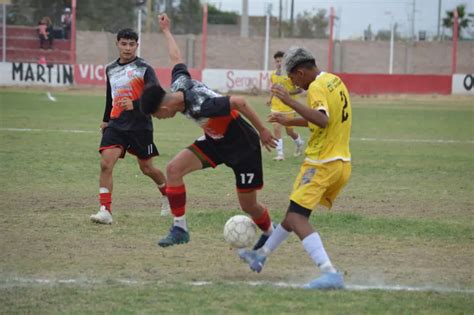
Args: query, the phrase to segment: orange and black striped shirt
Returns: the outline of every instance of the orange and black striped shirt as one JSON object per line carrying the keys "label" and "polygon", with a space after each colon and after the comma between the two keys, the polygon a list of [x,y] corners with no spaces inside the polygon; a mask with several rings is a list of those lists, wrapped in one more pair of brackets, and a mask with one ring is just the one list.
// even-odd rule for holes
{"label": "orange and black striped shirt", "polygon": [[[131,62],[124,64],[120,64],[118,59],[110,64],[106,67],[107,87],[105,109],[103,119],[104,122],[109,122],[109,126],[121,130],[153,130],[151,116],[145,115],[140,111],[139,104],[140,97],[145,86],[151,84],[159,84],[154,70],[146,61],[138,57]],[[125,111],[115,104],[122,98],[130,98],[133,103],[133,110]]]}

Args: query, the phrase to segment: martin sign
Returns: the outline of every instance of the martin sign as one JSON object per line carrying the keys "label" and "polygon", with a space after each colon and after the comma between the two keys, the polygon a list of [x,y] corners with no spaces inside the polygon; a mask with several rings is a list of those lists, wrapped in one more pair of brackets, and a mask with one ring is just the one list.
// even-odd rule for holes
{"label": "martin sign", "polygon": [[21,62],[17,63],[0,63],[0,84],[5,86],[20,85],[39,85],[60,86],[73,85],[73,71],[71,65],[46,65],[31,63],[23,63]]}

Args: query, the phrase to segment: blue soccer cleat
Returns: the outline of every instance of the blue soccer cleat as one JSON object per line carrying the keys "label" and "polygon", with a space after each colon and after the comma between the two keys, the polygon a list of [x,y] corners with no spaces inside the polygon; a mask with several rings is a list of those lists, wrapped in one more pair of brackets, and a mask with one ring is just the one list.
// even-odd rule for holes
{"label": "blue soccer cleat", "polygon": [[242,249],[238,252],[240,258],[247,263],[252,271],[259,273],[261,272],[264,266],[266,260],[266,256],[260,254],[256,251],[252,250]]}
{"label": "blue soccer cleat", "polygon": [[179,244],[183,244],[188,243],[190,238],[188,232],[181,228],[176,226],[172,226],[168,235],[160,240],[159,239],[158,245],[161,247],[167,247]]}
{"label": "blue soccer cleat", "polygon": [[327,272],[320,276],[321,277],[315,279],[303,287],[306,289],[325,290],[331,290],[344,289],[344,282],[342,274],[338,272]]}

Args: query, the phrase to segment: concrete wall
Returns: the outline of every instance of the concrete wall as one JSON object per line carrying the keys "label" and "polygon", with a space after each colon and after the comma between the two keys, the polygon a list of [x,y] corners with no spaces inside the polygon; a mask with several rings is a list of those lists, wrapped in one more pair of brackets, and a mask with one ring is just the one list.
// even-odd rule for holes
{"label": "concrete wall", "polygon": [[[242,38],[238,36],[229,36],[209,35],[207,41],[207,53],[206,68],[247,69],[259,70],[264,68],[264,37]],[[449,74],[451,70],[451,42],[416,42],[415,44],[396,42],[394,52],[394,73],[403,74]],[[389,41],[343,41],[335,43],[334,56],[334,71],[350,73],[388,73],[389,63]],[[117,53],[114,34],[99,32],[88,32],[80,31],[77,38],[77,62],[84,64],[105,64],[117,58]],[[272,61],[273,52],[277,50],[284,50],[293,45],[303,46],[314,52],[320,69],[327,70],[328,48],[327,40],[289,38],[281,39],[271,38],[270,45],[269,68],[273,68]],[[161,34],[151,33],[141,35],[141,55],[153,65],[157,67],[169,67],[169,62],[164,39]],[[194,63],[193,67],[199,67],[201,63],[201,36],[176,35],[176,40],[183,54],[183,59],[189,63]],[[458,73],[474,73],[474,42],[460,42],[458,48],[458,61],[457,65]]]}

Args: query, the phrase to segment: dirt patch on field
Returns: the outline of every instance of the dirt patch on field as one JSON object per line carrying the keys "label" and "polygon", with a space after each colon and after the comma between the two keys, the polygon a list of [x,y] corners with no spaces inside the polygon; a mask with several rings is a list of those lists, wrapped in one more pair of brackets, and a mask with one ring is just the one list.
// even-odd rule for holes
{"label": "dirt patch on field", "polygon": [[[196,225],[197,220],[191,220],[191,240],[189,244],[163,249],[156,246],[156,241],[167,232],[170,222],[170,218],[162,218],[148,210],[120,211],[115,215],[116,223],[110,227],[91,224],[88,219],[90,212],[83,207],[93,200],[83,200],[73,205],[60,198],[52,208],[51,201],[43,198],[23,198],[9,204],[4,210],[0,226],[2,233],[0,266],[2,270],[0,277],[29,277],[58,279],[69,278],[131,279],[147,281],[280,281],[291,283],[301,283],[318,276],[318,270],[307,256],[298,240],[293,236],[270,258],[264,272],[255,275],[238,258],[235,250],[230,249],[222,239],[221,230],[209,225]],[[403,285],[472,288],[474,284],[472,265],[474,254],[474,245],[436,239],[396,238],[379,235],[350,235],[328,230],[322,236],[332,260],[346,275],[347,283],[366,285]],[[200,207],[207,207],[203,200],[195,201]],[[207,210],[206,214],[218,210]],[[214,205],[206,204],[211,209]]]}

